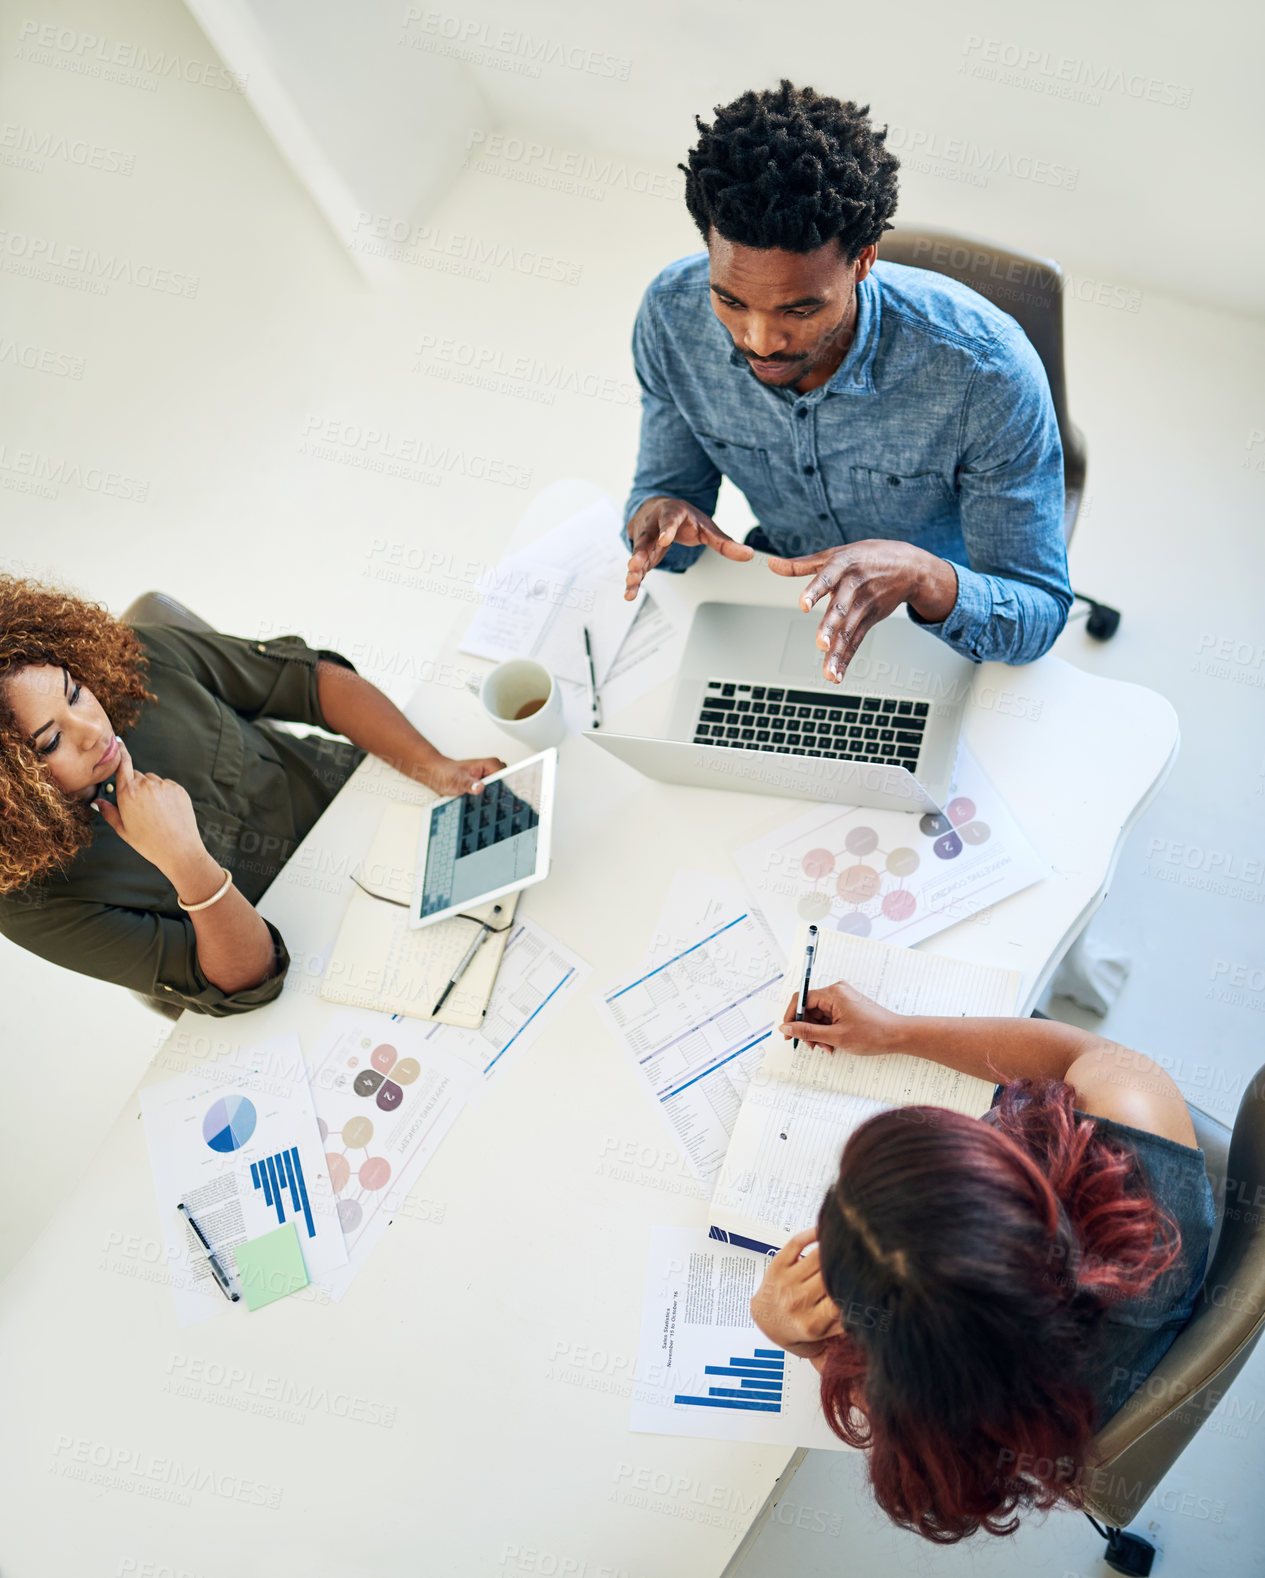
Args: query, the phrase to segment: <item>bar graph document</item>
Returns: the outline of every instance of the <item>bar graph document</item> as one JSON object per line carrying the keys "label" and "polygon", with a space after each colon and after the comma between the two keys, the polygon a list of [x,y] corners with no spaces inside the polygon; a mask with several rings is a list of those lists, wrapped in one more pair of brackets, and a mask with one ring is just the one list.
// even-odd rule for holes
{"label": "bar graph document", "polygon": [[179,1324],[184,1327],[232,1308],[215,1281],[204,1250],[176,1208],[183,1202],[232,1277],[235,1246],[293,1221],[309,1278],[313,1281],[347,1263],[347,1253],[299,1037],[289,1032],[140,1091],[141,1110],[154,1175],[163,1239]]}
{"label": "bar graph document", "polygon": [[[780,1247],[794,1233],[815,1224],[824,1193],[837,1173],[842,1148],[849,1134],[872,1114],[895,1106],[929,1104],[977,1116],[989,1109],[994,1084],[916,1057],[900,1055],[861,1056],[816,1051],[773,1034],[760,1067],[748,1085],[708,1213],[713,1234],[761,1251]],[[903,1014],[981,1016],[1013,1014],[1021,980],[1017,972],[963,962],[840,933],[824,931],[819,936],[812,984],[818,988],[842,980],[887,1008]],[[777,1019],[800,983],[792,980],[797,964],[781,987]],[[802,959],[806,926],[797,940],[792,960]]]}
{"label": "bar graph document", "polygon": [[749,1302],[765,1273],[766,1257],[710,1240],[705,1229],[659,1227],[653,1230],[630,1425],[633,1431],[781,1445],[846,1449],[829,1429],[820,1413],[818,1375],[811,1363],[772,1345],[751,1320]]}

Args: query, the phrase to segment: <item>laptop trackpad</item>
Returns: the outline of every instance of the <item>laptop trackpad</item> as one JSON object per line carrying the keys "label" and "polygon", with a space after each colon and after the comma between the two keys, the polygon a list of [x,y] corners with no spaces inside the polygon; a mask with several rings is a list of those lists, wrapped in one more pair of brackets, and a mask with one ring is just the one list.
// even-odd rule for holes
{"label": "laptop trackpad", "polygon": [[822,665],[825,655],[816,645],[816,635],[820,622],[819,614],[816,613],[788,622],[779,668],[781,674],[798,679],[822,681]]}

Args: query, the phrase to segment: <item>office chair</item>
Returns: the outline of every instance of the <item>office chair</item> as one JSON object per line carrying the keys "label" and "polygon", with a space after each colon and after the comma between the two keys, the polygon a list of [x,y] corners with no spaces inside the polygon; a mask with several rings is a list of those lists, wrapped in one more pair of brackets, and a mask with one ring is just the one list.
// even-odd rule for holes
{"label": "office chair", "polygon": [[[1085,439],[1068,414],[1063,348],[1062,271],[1056,261],[1005,249],[952,232],[898,225],[884,234],[878,245],[878,260],[922,268],[942,274],[978,292],[1018,321],[1043,362],[1055,408],[1063,449],[1065,490],[1064,521],[1065,542],[1070,543],[1084,493],[1087,462]],[[1113,636],[1120,623],[1120,612],[1081,594],[1073,595],[1088,606],[1087,633],[1104,642]]]}
{"label": "office chair", "polygon": [[1265,1065],[1247,1085],[1232,1130],[1197,1108],[1189,1107],[1218,1211],[1206,1274],[1191,1317],[1161,1361],[1119,1411],[1104,1423],[1092,1442],[1093,1466],[1086,1471],[1085,1514],[1107,1540],[1106,1565],[1123,1574],[1150,1574],[1155,1549],[1146,1539],[1123,1532],[1219,1403],[1255,1348],[1265,1324]]}

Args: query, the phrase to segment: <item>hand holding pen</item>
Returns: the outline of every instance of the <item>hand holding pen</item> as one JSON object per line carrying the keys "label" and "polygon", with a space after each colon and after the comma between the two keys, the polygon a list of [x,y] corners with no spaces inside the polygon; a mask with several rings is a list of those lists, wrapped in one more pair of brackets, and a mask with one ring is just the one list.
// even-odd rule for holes
{"label": "hand holding pen", "polygon": [[909,1018],[884,1008],[845,982],[841,981],[791,999],[786,1008],[784,1021],[779,1028],[781,1035],[801,1040],[812,1049],[828,1052],[844,1051],[853,1056],[865,1056],[909,1049],[901,1044],[901,1033],[909,1028]]}
{"label": "hand holding pen", "polygon": [[[802,984],[797,998],[806,1013],[812,969],[817,945],[818,928],[814,923],[808,930],[803,967]],[[797,1049],[800,1037],[796,1036],[792,1041],[792,1048]]]}

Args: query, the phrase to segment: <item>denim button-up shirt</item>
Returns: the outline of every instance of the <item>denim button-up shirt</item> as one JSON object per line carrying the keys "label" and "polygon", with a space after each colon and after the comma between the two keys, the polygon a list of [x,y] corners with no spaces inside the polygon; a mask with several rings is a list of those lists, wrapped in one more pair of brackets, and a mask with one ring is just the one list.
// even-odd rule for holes
{"label": "denim button-up shirt", "polygon": [[[1072,600],[1064,544],[1062,451],[1054,408],[1041,360],[1016,322],[972,290],[929,271],[880,262],[859,285],[854,339],[840,367],[825,385],[802,395],[760,384],[711,308],[708,257],[704,252],[669,265],[649,286],[636,319],[632,349],[643,398],[640,455],[624,521],[653,495],[683,499],[711,515],[723,475],[742,490],[775,552],[792,557],[871,538],[912,542],[953,564],[959,581],[956,605],[940,624],[911,617],[970,659],[1026,663],[1046,653],[1063,627]],[[706,549],[672,545],[660,567],[683,571]]]}

